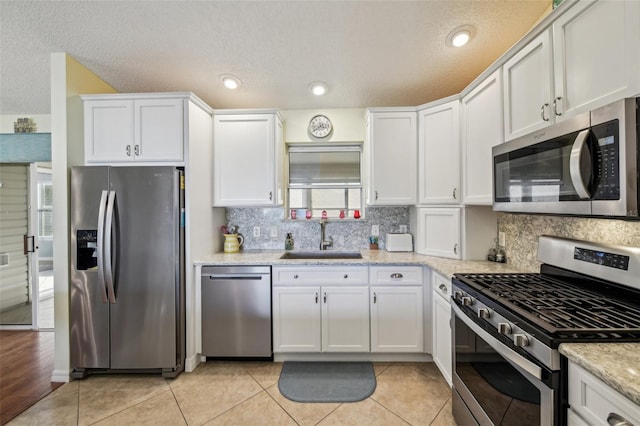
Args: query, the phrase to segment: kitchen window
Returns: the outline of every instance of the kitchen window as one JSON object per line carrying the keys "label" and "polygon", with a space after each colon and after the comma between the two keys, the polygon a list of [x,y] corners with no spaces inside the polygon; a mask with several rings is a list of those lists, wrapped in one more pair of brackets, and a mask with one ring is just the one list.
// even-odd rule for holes
{"label": "kitchen window", "polygon": [[342,211],[345,218],[353,218],[356,210],[362,214],[363,197],[361,173],[362,155],[362,144],[358,143],[348,144],[333,144],[323,145],[303,143],[288,145],[288,164],[289,168],[288,191],[288,210],[297,210],[299,219],[303,219],[305,211],[310,210],[313,218],[320,218],[324,210],[329,218],[339,218]]}

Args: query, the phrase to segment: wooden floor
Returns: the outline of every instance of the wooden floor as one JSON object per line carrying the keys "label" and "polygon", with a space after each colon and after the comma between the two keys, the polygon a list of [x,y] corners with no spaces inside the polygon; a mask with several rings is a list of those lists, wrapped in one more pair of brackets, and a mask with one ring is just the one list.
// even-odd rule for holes
{"label": "wooden floor", "polygon": [[54,333],[50,331],[0,331],[0,424],[3,425],[51,392],[63,383],[51,383],[51,377],[54,367]]}

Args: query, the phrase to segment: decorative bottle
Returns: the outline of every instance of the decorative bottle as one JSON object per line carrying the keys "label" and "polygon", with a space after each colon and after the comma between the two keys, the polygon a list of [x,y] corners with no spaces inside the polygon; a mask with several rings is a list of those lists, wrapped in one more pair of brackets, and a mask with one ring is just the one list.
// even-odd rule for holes
{"label": "decorative bottle", "polygon": [[286,234],[285,243],[285,250],[289,251],[294,249],[294,240],[291,232]]}

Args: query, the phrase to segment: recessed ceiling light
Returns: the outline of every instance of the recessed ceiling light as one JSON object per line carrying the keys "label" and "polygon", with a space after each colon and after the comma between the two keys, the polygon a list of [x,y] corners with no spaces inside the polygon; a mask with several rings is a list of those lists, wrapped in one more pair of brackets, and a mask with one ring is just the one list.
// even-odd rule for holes
{"label": "recessed ceiling light", "polygon": [[221,74],[219,77],[221,81],[226,88],[231,89],[231,90],[236,89],[241,86],[242,82],[239,78],[233,75],[229,74]]}
{"label": "recessed ceiling light", "polygon": [[460,47],[465,45],[472,38],[475,33],[475,28],[469,25],[465,25],[456,28],[449,33],[446,39],[446,45],[452,47]]}
{"label": "recessed ceiling light", "polygon": [[328,88],[327,84],[323,82],[319,81],[315,82],[314,82],[309,85],[309,89],[311,93],[317,96],[321,96],[325,94],[327,92]]}

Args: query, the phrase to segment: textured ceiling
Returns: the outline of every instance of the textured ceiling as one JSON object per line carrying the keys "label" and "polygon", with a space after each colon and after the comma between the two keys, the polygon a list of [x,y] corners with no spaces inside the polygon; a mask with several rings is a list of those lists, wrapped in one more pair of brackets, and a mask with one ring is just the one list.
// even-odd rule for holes
{"label": "textured ceiling", "polygon": [[[371,107],[380,106],[413,106],[458,93],[529,30],[549,9],[551,0],[342,1],[25,1],[0,1],[0,114],[46,114],[50,112],[50,52],[66,52],[121,92],[192,91],[214,108],[243,108],[266,107],[285,109]],[[452,29],[467,23],[476,27],[476,35],[466,47],[455,49],[445,46],[445,38]],[[223,88],[218,78],[221,73],[233,73],[244,81],[240,89],[232,91]],[[329,92],[321,98],[311,96],[307,85],[317,79],[329,84]]]}

